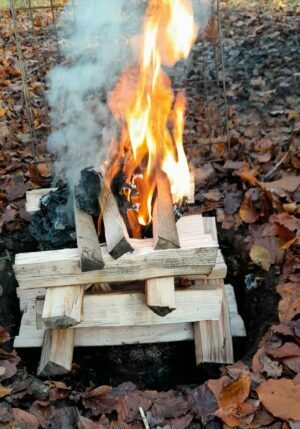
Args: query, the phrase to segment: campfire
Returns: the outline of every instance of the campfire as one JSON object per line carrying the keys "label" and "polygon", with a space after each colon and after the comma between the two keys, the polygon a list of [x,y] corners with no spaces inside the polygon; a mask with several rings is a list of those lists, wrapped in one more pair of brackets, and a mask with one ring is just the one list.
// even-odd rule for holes
{"label": "campfire", "polygon": [[[135,65],[123,71],[108,100],[110,108],[121,129],[120,138],[111,142],[109,159],[105,164],[106,187],[110,187],[128,203],[125,215],[125,220],[129,227],[130,235],[135,238],[140,238],[151,222],[156,222],[161,198],[179,207],[183,205],[189,194],[190,180],[188,163],[184,151],[182,138],[184,125],[185,101],[184,90],[174,94],[170,79],[162,66],[172,67],[181,59],[187,58],[197,35],[197,27],[194,21],[192,7],[188,0],[150,0],[144,23],[143,32],[140,38],[140,54]],[[174,247],[179,247],[177,242],[173,243]],[[164,200],[165,210],[167,205]]]}

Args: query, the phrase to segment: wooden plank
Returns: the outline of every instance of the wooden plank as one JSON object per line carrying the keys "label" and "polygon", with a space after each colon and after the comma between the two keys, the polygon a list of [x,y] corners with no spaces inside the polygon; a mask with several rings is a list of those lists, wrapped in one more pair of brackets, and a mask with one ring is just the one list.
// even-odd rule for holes
{"label": "wooden plank", "polygon": [[167,175],[162,171],[158,171],[156,175],[157,189],[157,194],[153,212],[153,236],[154,246],[155,250],[162,249],[180,248],[179,238],[176,226],[175,217],[173,209],[173,204],[169,181]]}
{"label": "wooden plank", "polygon": [[[217,253],[217,243],[208,235],[204,235],[190,228],[190,224],[196,224],[195,219],[191,222],[190,217],[183,217],[178,222],[178,229],[181,249],[153,250],[153,239],[137,240],[130,240],[133,248],[135,249],[133,253],[127,253],[117,260],[113,259],[109,254],[106,246],[101,246],[102,254],[105,265],[103,269],[87,272],[80,272],[80,255],[78,249],[65,249],[53,251],[24,253],[16,255],[14,270],[18,281],[21,288],[38,288],[85,284],[142,280],[159,277],[168,277],[198,275],[209,275],[215,265]],[[203,228],[199,218],[199,230]]]}
{"label": "wooden plank", "polygon": [[45,376],[62,375],[67,373],[71,370],[73,354],[75,334],[75,329],[55,329],[53,330],[45,330],[41,356],[41,357],[37,372],[38,376]]}
{"label": "wooden plank", "polygon": [[76,231],[77,243],[78,248],[80,255],[80,267],[83,272],[102,269],[104,264],[97,234],[92,217],[91,215],[80,210],[77,205],[74,198],[74,215]]}
{"label": "wooden plank", "polygon": [[130,243],[127,229],[123,219],[119,211],[118,205],[116,200],[112,192],[106,185],[103,179],[101,181],[101,193],[99,198],[99,202],[103,219],[105,230],[105,234],[108,252],[114,259],[118,259],[123,255],[128,252],[132,252],[133,249]]}
{"label": "wooden plank", "polygon": [[[181,323],[139,326],[121,327],[123,326],[71,329],[75,332],[75,346],[99,346],[129,344],[140,343],[149,343],[175,341],[194,340],[193,323],[186,323]],[[23,295],[22,302],[23,300],[24,311],[20,327],[19,335],[15,337],[14,343],[14,347],[41,347],[43,342],[44,329],[37,329],[36,318],[35,296],[38,296],[38,289],[33,290],[20,290],[18,294]],[[231,285],[225,285],[225,291],[228,299],[230,323],[232,336],[244,336],[246,335],[242,319],[236,317],[236,306],[233,289]],[[228,292],[233,294],[228,298]],[[164,319],[160,318],[163,323]]]}
{"label": "wooden plank", "polygon": [[[145,305],[145,294],[140,292],[109,293],[94,295],[85,295],[83,301],[83,312],[82,321],[76,327],[76,329],[89,327],[104,326],[138,326],[175,323],[190,322],[201,320],[217,320],[220,316],[223,290],[221,288],[212,290],[186,290],[175,291],[176,310],[162,318],[156,314]],[[38,326],[42,327],[41,322],[41,316],[44,304],[44,300],[39,299],[36,303],[36,310]]]}
{"label": "wooden plank", "polygon": [[199,321],[194,323],[194,330],[195,352],[197,365],[204,363],[232,363],[234,362],[232,338],[230,327],[228,307],[225,292],[223,296],[221,314],[221,318],[215,321],[213,320]]}
{"label": "wooden plank", "polygon": [[81,322],[82,316],[82,304],[85,290],[85,286],[80,285],[78,286],[70,286],[55,288],[50,288],[47,290],[43,309],[42,318],[45,327],[53,329],[54,328],[65,328],[76,325]]}

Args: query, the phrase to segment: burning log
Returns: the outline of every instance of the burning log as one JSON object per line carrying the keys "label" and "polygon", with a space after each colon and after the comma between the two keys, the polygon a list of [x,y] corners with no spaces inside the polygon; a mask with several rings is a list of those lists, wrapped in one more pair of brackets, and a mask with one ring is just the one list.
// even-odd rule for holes
{"label": "burning log", "polygon": [[178,234],[175,219],[169,181],[166,174],[161,170],[156,174],[157,182],[157,195],[153,215],[153,230],[154,246],[155,250],[162,249],[178,248],[180,247]]}
{"label": "burning log", "polygon": [[112,192],[106,185],[103,178],[101,178],[101,191],[99,199],[99,202],[104,223],[106,240],[107,246],[108,251],[113,258],[116,259],[120,258],[122,255],[128,252],[134,251],[129,242],[129,237],[127,229],[123,219],[119,211],[118,205]]}
{"label": "burning log", "polygon": [[104,265],[103,259],[96,230],[94,224],[93,220],[91,215],[82,211],[79,208],[74,197],[74,214],[77,238],[77,244],[80,254],[80,265],[83,272],[102,269]]}
{"label": "burning log", "polygon": [[76,329],[55,329],[53,330],[46,330],[44,336],[42,351],[41,357],[37,373],[40,376],[45,376],[62,375],[67,373],[71,370],[73,354],[75,335]]}

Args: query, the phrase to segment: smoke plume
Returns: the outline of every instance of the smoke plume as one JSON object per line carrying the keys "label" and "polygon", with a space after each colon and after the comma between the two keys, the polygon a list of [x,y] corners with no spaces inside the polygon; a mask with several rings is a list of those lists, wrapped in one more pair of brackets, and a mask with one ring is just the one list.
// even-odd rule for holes
{"label": "smoke plume", "polygon": [[[116,133],[116,127],[106,102],[106,94],[114,85],[122,68],[132,60],[129,38],[141,30],[142,18],[147,2],[140,0],[78,0],[67,5],[58,22],[58,26],[61,30],[60,41],[60,51],[63,61],[52,69],[48,76],[49,89],[47,95],[49,104],[51,108],[51,118],[52,132],[48,140],[48,149],[57,154],[57,160],[55,164],[55,180],[59,177],[65,178],[72,187],[79,181],[81,169],[91,166],[97,169],[107,156],[107,150],[111,139]],[[202,29],[209,14],[209,0],[194,0],[195,16]]]}

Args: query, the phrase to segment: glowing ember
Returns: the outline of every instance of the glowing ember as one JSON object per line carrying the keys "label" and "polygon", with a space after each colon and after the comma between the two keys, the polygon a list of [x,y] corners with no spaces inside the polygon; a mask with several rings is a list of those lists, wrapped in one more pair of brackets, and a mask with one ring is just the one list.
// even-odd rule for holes
{"label": "glowing ember", "polygon": [[[197,29],[193,19],[192,7],[189,0],[150,0],[145,20],[142,41],[141,58],[136,66],[124,71],[109,98],[109,105],[116,119],[123,125],[120,142],[112,142],[112,149],[115,153],[113,161],[109,168],[107,176],[111,181],[121,167],[127,183],[132,183],[133,178],[137,192],[133,197],[129,188],[126,197],[131,201],[131,197],[136,201],[138,222],[142,225],[150,224],[152,217],[152,201],[155,193],[157,169],[162,169],[168,176],[170,183],[173,202],[181,202],[184,196],[188,196],[189,184],[189,170],[183,147],[182,136],[184,125],[185,97],[182,91],[175,97],[171,87],[170,79],[162,69],[162,65],[174,66],[177,61],[188,56],[197,34]],[[131,212],[130,217],[132,223],[134,216]],[[138,171],[144,174],[133,175]]]}

